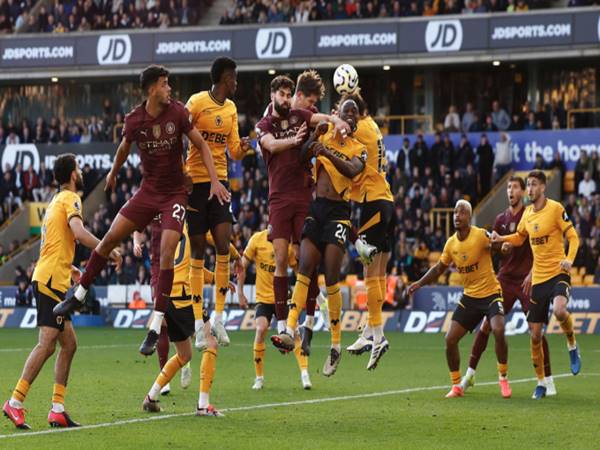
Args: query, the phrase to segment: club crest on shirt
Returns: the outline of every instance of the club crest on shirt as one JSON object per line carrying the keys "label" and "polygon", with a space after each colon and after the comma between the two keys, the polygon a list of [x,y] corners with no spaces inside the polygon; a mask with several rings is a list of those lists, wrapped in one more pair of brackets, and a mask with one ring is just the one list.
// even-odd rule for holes
{"label": "club crest on shirt", "polygon": [[536,232],[536,234],[539,230],[539,224],[535,223],[534,222],[533,227],[534,232]]}
{"label": "club crest on shirt", "polygon": [[221,127],[223,124],[223,120],[220,115],[217,115],[215,118],[215,124],[217,127]]}
{"label": "club crest on shirt", "polygon": [[462,257],[463,261],[464,261],[466,262],[468,258],[467,254],[463,254]]}
{"label": "club crest on shirt", "polygon": [[287,120],[283,120],[280,122],[280,126],[283,131],[287,130],[289,125]]}
{"label": "club crest on shirt", "polygon": [[75,201],[74,204],[74,208],[79,211],[80,210],[80,206],[79,202]]}
{"label": "club crest on shirt", "polygon": [[161,128],[160,124],[156,124],[158,125],[153,125],[152,130],[153,135],[155,139],[159,139],[161,135]]}
{"label": "club crest on shirt", "polygon": [[166,126],[165,127],[167,133],[170,134],[174,134],[175,132],[175,124],[172,122],[167,122]]}
{"label": "club crest on shirt", "polygon": [[295,116],[290,117],[290,123],[292,126],[298,123],[298,117],[294,115]]}
{"label": "club crest on shirt", "polygon": [[511,222],[509,228],[510,232],[512,233],[514,232],[516,228],[516,224],[515,222]]}

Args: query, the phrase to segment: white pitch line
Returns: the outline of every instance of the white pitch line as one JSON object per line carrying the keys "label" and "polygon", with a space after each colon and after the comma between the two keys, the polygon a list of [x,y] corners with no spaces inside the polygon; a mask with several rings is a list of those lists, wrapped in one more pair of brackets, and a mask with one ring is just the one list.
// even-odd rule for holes
{"label": "white pitch line", "polygon": [[[113,345],[93,345],[85,346],[85,345],[76,347],[78,350],[97,349],[119,348],[130,347],[134,347],[135,344],[115,344]],[[10,348],[0,349],[0,352],[12,352],[31,351],[35,345],[33,343],[32,347],[22,348]]]}
{"label": "white pitch line", "polygon": [[[280,407],[313,404],[341,401],[372,398],[395,395],[436,390],[444,390],[448,389],[448,385],[436,385],[438,386],[419,387],[370,393],[332,397],[327,397],[303,400],[242,406],[221,409],[222,412],[231,412],[255,410]],[[73,432],[87,430],[162,420],[180,417],[193,416],[195,412],[189,412],[129,419],[82,426],[75,428],[65,428],[31,432],[23,432],[4,435],[0,435],[0,439],[45,435],[59,433]],[[523,383],[537,380],[537,378],[522,378],[524,379],[511,380],[511,384]],[[483,386],[494,385],[499,382],[493,381],[477,383],[477,386]],[[561,378],[574,376],[568,372],[563,374],[554,375],[554,378]],[[583,376],[600,376],[600,373],[587,373]]]}

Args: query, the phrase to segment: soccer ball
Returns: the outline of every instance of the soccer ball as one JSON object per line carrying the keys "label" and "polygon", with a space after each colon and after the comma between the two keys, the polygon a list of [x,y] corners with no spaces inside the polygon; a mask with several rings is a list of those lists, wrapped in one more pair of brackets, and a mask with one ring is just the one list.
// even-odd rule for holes
{"label": "soccer ball", "polygon": [[336,68],[333,78],[333,83],[335,90],[341,95],[354,93],[358,87],[358,73],[352,65],[348,64],[342,64]]}

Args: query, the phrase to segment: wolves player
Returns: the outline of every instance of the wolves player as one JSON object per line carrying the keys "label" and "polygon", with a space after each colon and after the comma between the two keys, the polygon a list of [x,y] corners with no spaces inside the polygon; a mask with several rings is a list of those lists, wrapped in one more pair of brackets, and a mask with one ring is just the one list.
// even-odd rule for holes
{"label": "wolves player", "polygon": [[112,168],[107,177],[106,189],[114,189],[118,171],[129,155],[132,143],[136,141],[144,169],[142,186],[121,209],[112,224],[108,232],[93,251],[74,295],[54,308],[54,315],[67,315],[80,306],[90,285],[106,264],[108,255],[121,242],[134,231],[144,229],[157,214],[161,214],[162,233],[160,270],[154,302],[155,311],[149,331],[140,348],[142,355],[151,355],[155,350],[163,318],[169,305],[168,296],[172,289],[174,253],[180,239],[185,216],[187,202],[186,175],[183,169],[183,135],[187,135],[194,145],[202,150],[203,160],[211,178],[210,198],[214,195],[221,201],[229,201],[230,195],[226,188],[219,182],[210,150],[199,132],[191,126],[187,110],[182,103],[172,100],[170,96],[171,90],[168,81],[169,72],[163,66],[149,66],[140,75],[140,86],[148,98],[125,117],[124,137],[118,149]]}
{"label": "wolves player", "polygon": [[[341,317],[342,297],[338,283],[341,264],[345,251],[345,245],[350,227],[350,209],[349,194],[352,187],[352,180],[365,169],[367,154],[364,145],[351,135],[344,139],[334,132],[333,126],[321,123],[302,148],[302,159],[306,160],[314,154],[317,159],[315,168],[316,178],[316,198],[310,203],[310,212],[305,221],[300,250],[300,263],[286,330],[271,338],[275,346],[287,350],[293,349],[294,343],[293,338],[300,310],[305,305],[310,278],[322,259],[324,263],[331,333],[331,349],[323,369],[323,374],[328,377],[335,373],[341,357]],[[355,130],[359,114],[357,104],[352,100],[347,100],[340,106],[340,119],[347,123],[351,131]]]}
{"label": "wolves player", "polygon": [[[3,406],[3,414],[12,421],[17,428],[30,429],[25,420],[25,411],[23,404],[31,386],[47,360],[53,355],[57,342],[61,344],[54,370],[54,384],[52,398],[52,407],[48,415],[48,423],[54,427],[76,427],[80,425],[71,419],[64,407],[66,388],[71,365],[77,346],[75,333],[69,314],[55,316],[52,311],[53,307],[64,298],[72,279],[76,282],[81,272],[72,266],[75,250],[75,240],[89,248],[94,248],[100,241],[84,228],[83,224],[81,200],[76,191],[83,190],[83,183],[81,173],[74,154],[64,154],[57,157],[54,164],[54,177],[61,189],[53,198],[47,208],[43,223],[39,258],[32,277],[37,313],[37,325],[39,329],[38,343],[28,356],[21,376],[10,398]],[[108,256],[119,265],[122,259],[117,250],[112,250]]]}
{"label": "wolves player", "polygon": [[367,292],[368,323],[358,340],[346,349],[351,353],[359,354],[371,347],[371,354],[367,367],[368,371],[376,368],[379,360],[389,347],[388,340],[383,336],[382,311],[386,290],[386,267],[391,255],[391,238],[393,234],[395,216],[393,198],[386,176],[386,168],[387,164],[383,137],[377,124],[367,112],[366,104],[358,91],[343,98],[342,103],[347,99],[353,99],[358,106],[360,115],[354,135],[367,149],[366,169],[353,182],[350,199],[359,205],[361,210],[359,236],[376,247],[377,253],[365,266],[364,272]]}
{"label": "wolves player", "polygon": [[312,196],[313,185],[309,162],[300,161],[299,155],[301,147],[308,134],[308,129],[323,121],[334,123],[336,132],[349,132],[347,124],[337,118],[303,109],[294,109],[290,106],[295,85],[289,77],[277,76],[271,81],[271,99],[274,109],[255,126],[263,158],[267,166],[269,181],[269,237],[274,247],[276,268],[274,278],[275,308],[278,331],[283,332],[286,326],[288,281],[287,272],[289,243],[299,244],[304,220],[308,214],[309,206]]}
{"label": "wolves player", "polygon": [[[216,265],[215,269],[216,287],[216,297],[215,314],[213,329],[220,345],[229,345],[229,338],[223,324],[223,313],[230,275],[229,270],[229,250],[233,219],[230,202],[223,202],[217,198],[211,198],[211,178],[200,148],[191,142],[186,164],[193,183],[193,190],[189,197],[187,216],[192,250],[192,261],[190,272],[193,296],[202,296],[204,282],[203,277],[204,258],[206,245],[206,235],[209,230],[213,236],[216,250]],[[248,138],[240,139],[238,128],[238,118],[236,105],[232,100],[237,88],[237,74],[235,61],[226,57],[219,57],[213,61],[210,73],[212,84],[211,90],[202,91],[191,96],[186,105],[190,113],[194,127],[201,133],[208,145],[215,162],[219,182],[229,190],[226,148],[233,159],[242,159],[246,151],[251,149]]]}
{"label": "wolves player", "polygon": [[[256,296],[257,304],[255,310],[255,319],[256,333],[254,343],[254,361],[256,378],[252,388],[256,390],[262,389],[264,381],[265,336],[275,313],[273,286],[273,280],[275,268],[273,245],[268,239],[267,229],[253,234],[244,250],[241,264],[243,269],[237,274],[239,305],[246,306],[248,301],[244,294],[243,289],[247,269],[253,261],[256,269]],[[301,373],[301,380],[304,389],[311,389],[312,385],[308,371],[308,357],[302,354],[300,339],[296,339],[294,351]],[[296,256],[292,248],[289,248],[289,266],[295,268],[297,264]]]}
{"label": "wolves player", "polygon": [[[527,314],[529,307],[529,302],[531,286],[533,256],[529,242],[519,247],[514,247],[506,242],[502,246],[503,257],[497,277],[502,289],[505,315],[509,313],[518,299],[521,304],[522,310]],[[525,192],[525,183],[522,178],[514,176],[509,179],[507,186],[507,194],[509,202],[509,208],[497,216],[494,225],[494,231],[501,235],[511,234],[515,232],[524,212],[523,196]],[[474,377],[478,362],[487,345],[491,329],[488,322],[485,318],[475,337],[471,352],[469,366],[461,384],[464,390],[474,385]],[[544,355],[544,364],[545,380],[547,388],[547,395],[557,395],[551,373],[548,344],[544,335],[542,339]]]}
{"label": "wolves player", "polygon": [[[531,339],[531,355],[538,382],[533,394],[533,399],[542,399],[547,393],[547,387],[544,378],[544,354],[542,344],[543,326],[548,323],[549,304],[553,304],[553,312],[566,336],[570,359],[571,370],[574,375],[578,374],[581,368],[581,361],[574,333],[572,316],[567,309],[570,293],[570,271],[579,246],[579,239],[573,225],[561,204],[545,196],[546,177],[543,171],[535,170],[528,174],[527,183],[527,190],[531,203],[525,210],[515,233],[503,236],[494,231],[491,239],[495,242],[507,242],[517,247],[523,245],[528,238],[532,249],[533,257],[533,271],[531,297],[527,319],[529,324]],[[565,256],[564,241],[565,235],[569,244],[569,253]]]}
{"label": "wolves player", "polygon": [[496,342],[495,349],[498,363],[499,381],[502,396],[509,399],[512,394],[507,378],[508,365],[507,361],[508,349],[505,337],[504,316],[501,287],[495,276],[492,264],[490,238],[485,230],[471,225],[472,209],[470,203],[465,200],[458,200],[454,210],[454,224],[457,231],[446,243],[439,261],[419,280],[409,286],[408,291],[411,295],[421,287],[437,280],[453,262],[461,275],[464,288],[464,293],[453,315],[451,324],[446,336],[446,355],[452,383],[452,387],[446,398],[462,397],[464,392],[461,386],[459,342],[468,331],[472,331],[485,316],[489,320]]}

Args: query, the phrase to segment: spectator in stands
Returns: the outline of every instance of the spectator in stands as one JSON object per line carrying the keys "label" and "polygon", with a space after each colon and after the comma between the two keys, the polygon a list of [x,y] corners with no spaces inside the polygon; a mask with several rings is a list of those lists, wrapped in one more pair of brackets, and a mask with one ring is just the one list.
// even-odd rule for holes
{"label": "spectator in stands", "polygon": [[[400,168],[407,176],[411,175],[414,161],[412,160],[411,155],[410,142],[408,138],[403,138],[403,145],[400,149],[397,156],[396,167]],[[414,157],[414,153],[412,156]]]}
{"label": "spectator in stands", "polygon": [[527,120],[523,126],[524,131],[525,130],[534,130],[538,129],[538,127],[535,118],[535,113],[530,111],[527,115]]}
{"label": "spectator in stands", "polygon": [[32,288],[28,281],[21,278],[18,283],[15,295],[16,305],[18,307],[31,307],[32,305],[33,293]]}
{"label": "spectator in stands", "polygon": [[490,132],[494,132],[498,131],[498,127],[496,125],[493,121],[493,116],[488,114],[485,119],[485,122],[483,126],[483,131]]}
{"label": "spectator in stands", "polygon": [[449,110],[444,120],[444,129],[447,131],[454,132],[459,131],[461,124],[460,118],[458,114],[454,105],[450,105]]}
{"label": "spectator in stands", "polygon": [[474,155],[472,147],[466,135],[462,133],[461,138],[459,145],[456,149],[456,151],[454,159],[453,170],[458,170],[462,173],[465,172],[468,165],[473,163],[474,159]]}
{"label": "spectator in stands", "polygon": [[535,157],[535,161],[532,169],[535,170],[545,170],[546,168],[546,164],[544,160],[542,155],[538,152]]}
{"label": "spectator in stands", "polygon": [[521,118],[519,114],[514,114],[513,113],[511,122],[507,130],[510,131],[518,131],[523,129]]}
{"label": "spectator in stands", "polygon": [[581,150],[580,157],[575,166],[575,185],[578,187],[581,181],[584,177],[585,172],[589,172],[592,173],[594,169],[592,160],[590,159],[586,150]]}
{"label": "spectator in stands", "polygon": [[484,130],[479,113],[475,111],[474,113],[473,111],[473,121],[470,126],[468,130],[470,132],[480,132]]}
{"label": "spectator in stands", "polygon": [[32,164],[30,164],[29,168],[23,175],[23,180],[24,200],[37,201],[34,194],[39,188],[40,184],[39,182],[39,178],[34,169]]}
{"label": "spectator in stands", "polygon": [[465,111],[462,118],[461,123],[461,130],[466,134],[470,129],[471,125],[475,122],[476,118],[473,110],[473,106],[471,102],[467,102],[465,106]]}
{"label": "spectator in stands", "polygon": [[424,140],[423,135],[419,133],[413,146],[410,157],[412,161],[416,161],[416,163],[412,166],[414,171],[415,164],[419,170],[419,176],[424,174],[425,167],[427,159],[428,151],[428,147]]}
{"label": "spectator in stands", "polygon": [[595,181],[591,177],[590,171],[586,171],[583,178],[578,185],[578,194],[590,200],[592,199],[592,195],[596,192],[596,185]]}
{"label": "spectator in stands", "polygon": [[496,171],[496,182],[498,182],[507,172],[511,170],[512,166],[512,146],[509,135],[503,132],[500,135],[499,141],[496,143],[495,150],[494,166]]}
{"label": "spectator in stands", "polygon": [[481,197],[484,197],[491,189],[492,176],[494,164],[494,153],[486,134],[481,134],[480,143],[477,149],[477,153],[479,161],[479,178]]}
{"label": "spectator in stands", "polygon": [[447,170],[452,170],[454,162],[454,152],[455,154],[454,146],[450,138],[449,134],[444,133],[443,140],[438,158],[439,164],[443,165]]}
{"label": "spectator in stands", "polygon": [[129,302],[128,307],[130,309],[146,309],[146,303],[142,297],[140,291],[134,291],[133,295],[133,299]]}
{"label": "spectator in stands", "polygon": [[498,100],[492,101],[492,111],[491,115],[493,123],[499,131],[506,131],[510,125],[511,121],[510,117],[504,109],[500,107],[500,104]]}

